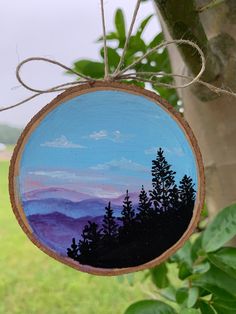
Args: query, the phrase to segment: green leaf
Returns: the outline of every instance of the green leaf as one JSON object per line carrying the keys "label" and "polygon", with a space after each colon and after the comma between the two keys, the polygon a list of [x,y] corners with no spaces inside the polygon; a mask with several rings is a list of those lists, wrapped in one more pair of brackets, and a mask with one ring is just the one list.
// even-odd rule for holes
{"label": "green leaf", "polygon": [[137,30],[136,36],[139,36],[139,38],[142,34],[148,23],[153,16],[153,14],[150,15],[142,21],[139,27],[138,28],[138,32]]}
{"label": "green leaf", "polygon": [[201,275],[207,272],[208,270],[209,272],[210,266],[210,262],[209,264],[206,260],[205,262],[194,266],[193,269],[193,271],[192,272],[194,277],[196,278],[196,275]]}
{"label": "green leaf", "polygon": [[227,248],[222,248],[219,250],[213,253],[209,253],[208,256],[209,260],[216,266],[225,272],[229,275],[236,279],[236,248],[230,247],[225,247]]}
{"label": "green leaf", "polygon": [[201,314],[199,310],[197,309],[191,309],[185,308],[187,309],[182,309],[181,312],[181,314]]}
{"label": "green leaf", "polygon": [[[119,55],[114,48],[108,47],[107,46],[108,61],[110,70],[112,71],[113,70],[116,68],[120,60],[120,56]],[[104,48],[102,48],[100,52],[101,55],[104,60]]]}
{"label": "green leaf", "polygon": [[180,263],[180,266],[184,261],[187,265],[191,266],[192,265],[191,250],[191,245],[190,241],[187,241],[182,248],[177,251],[171,258],[171,260],[175,262]]}
{"label": "green leaf", "polygon": [[115,16],[115,23],[117,32],[119,36],[119,40],[120,39],[124,40],[126,36],[126,31],[124,15],[122,10],[121,9],[117,9]]}
{"label": "green leaf", "polygon": [[233,238],[236,234],[236,206],[235,204],[230,206],[223,209],[215,218],[210,224],[204,232],[203,237],[202,245],[206,252],[210,252],[214,251],[218,249],[228,241]]}
{"label": "green leaf", "polygon": [[192,243],[191,253],[191,257],[194,262],[197,258],[198,258],[201,253],[202,249],[202,236],[198,236],[195,240],[193,244]]}
{"label": "green leaf", "polygon": [[207,290],[224,298],[228,299],[232,299],[232,297],[236,297],[236,280],[218,268],[213,265],[211,265],[211,267],[209,271],[200,276],[195,280],[193,280],[195,286],[196,285],[202,287]]}
{"label": "green leaf", "polygon": [[[113,32],[112,32],[108,34],[107,33],[106,38],[108,40],[119,40],[119,37],[117,33]],[[100,36],[97,40],[97,42],[103,42],[103,36]]]}
{"label": "green leaf", "polygon": [[177,290],[176,295],[176,300],[178,304],[186,304],[188,297],[188,289],[186,288],[181,288]]}
{"label": "green leaf", "polygon": [[208,303],[202,300],[199,303],[199,305],[200,309],[203,314],[217,314],[216,310]]}
{"label": "green leaf", "polygon": [[201,212],[201,217],[204,219],[208,217],[209,215],[207,207],[205,203],[204,204],[203,208]]}
{"label": "green leaf", "polygon": [[130,81],[124,80],[120,81],[123,82],[127,84],[130,84],[135,85],[140,87],[145,88],[145,83],[133,80],[128,80]]}
{"label": "green leaf", "polygon": [[170,301],[175,302],[176,302],[176,290],[173,286],[169,285],[167,288],[163,289],[162,288],[160,292],[159,292],[161,296],[165,298]]}
{"label": "green leaf", "polygon": [[74,63],[74,70],[75,70],[85,75],[89,76],[93,78],[100,78],[104,77],[104,64],[100,62],[98,62],[87,60],[80,60]]}
{"label": "green leaf", "polygon": [[147,47],[146,46],[145,42],[140,38],[136,36],[131,36],[130,39],[129,43],[128,52],[130,54],[132,54],[136,53],[140,51],[142,52],[146,52]]}
{"label": "green leaf", "polygon": [[159,288],[165,288],[169,285],[169,281],[167,276],[168,270],[165,263],[163,263],[158,266],[153,268],[150,270],[153,283]]}
{"label": "green leaf", "polygon": [[201,287],[199,287],[199,295],[200,297],[204,297],[208,296],[212,294],[211,292]]}
{"label": "green leaf", "polygon": [[144,300],[135,303],[128,307],[128,308],[125,312],[125,314],[176,314],[175,310],[170,306],[160,301],[154,300]]}
{"label": "green leaf", "polygon": [[215,298],[217,299],[213,299],[212,305],[217,312],[219,314],[235,314],[236,312],[236,299],[232,301],[226,301],[219,298]]}
{"label": "green leaf", "polygon": [[162,32],[160,33],[156,36],[155,36],[151,42],[149,44],[149,48],[153,48],[161,43],[164,39],[163,33]]}
{"label": "green leaf", "polygon": [[192,287],[189,289],[187,303],[187,307],[189,308],[193,307],[196,303],[198,299],[199,295],[199,289],[196,287]]}
{"label": "green leaf", "polygon": [[[223,299],[228,301],[232,301],[235,297],[231,294],[223,289],[217,286],[211,284],[203,283],[199,289],[202,290],[204,292],[204,291],[208,291],[208,294],[204,293],[203,294],[204,295],[202,296],[211,294],[215,296],[219,296]],[[198,283],[194,283],[197,285],[198,285]],[[204,287],[204,289],[200,288],[203,287]]]}
{"label": "green leaf", "polygon": [[188,308],[189,308],[193,307],[196,303],[198,299],[199,295],[199,291],[198,287],[192,287],[190,288],[182,288],[178,289],[176,295],[176,299],[177,303],[185,306]]}
{"label": "green leaf", "polygon": [[168,90],[165,88],[158,87],[154,85],[152,85],[152,88],[157,91],[159,95],[168,101],[171,105],[177,109],[179,109],[175,107],[177,107],[178,96],[175,90]]}
{"label": "green leaf", "polygon": [[180,266],[179,270],[179,274],[178,275],[181,280],[183,280],[192,275],[192,268],[185,262],[183,262]]}

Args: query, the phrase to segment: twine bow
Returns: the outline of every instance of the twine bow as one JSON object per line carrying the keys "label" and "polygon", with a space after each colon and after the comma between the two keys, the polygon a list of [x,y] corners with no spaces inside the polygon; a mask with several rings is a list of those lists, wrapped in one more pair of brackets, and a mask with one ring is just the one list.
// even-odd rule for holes
{"label": "twine bow", "polygon": [[[165,41],[146,52],[146,53],[131,64],[122,69],[133,29],[137,16],[141,1],[142,0],[137,0],[131,23],[128,32],[124,47],[118,66],[113,73],[109,73],[108,51],[107,47],[106,34],[105,11],[104,6],[104,0],[100,0],[101,4],[101,11],[103,35],[104,55],[104,78],[97,79],[84,75],[57,61],[41,57],[34,57],[28,58],[19,63],[16,69],[16,78],[21,85],[28,90],[29,90],[35,93],[27,98],[13,105],[0,108],[0,112],[15,108],[43,94],[64,91],[74,86],[101,81],[117,81],[130,80],[153,84],[155,86],[163,87],[171,89],[182,89],[197,83],[206,87],[216,93],[230,95],[236,97],[236,93],[233,93],[225,89],[219,88],[201,80],[200,79],[205,70],[206,64],[206,60],[203,52],[197,44],[189,40],[183,40],[185,39]],[[200,57],[201,68],[198,74],[194,77],[180,74],[166,73],[161,71],[159,72],[132,72],[133,68],[140,63],[151,54],[160,49],[165,48],[171,44],[182,45],[182,44],[190,46],[196,50]],[[57,85],[48,89],[40,90],[32,87],[25,83],[21,77],[20,73],[23,66],[28,63],[38,61],[49,63],[55,65],[76,75],[79,80]],[[184,84],[178,85],[159,82],[156,80],[163,77],[180,77],[188,80],[189,82]]]}

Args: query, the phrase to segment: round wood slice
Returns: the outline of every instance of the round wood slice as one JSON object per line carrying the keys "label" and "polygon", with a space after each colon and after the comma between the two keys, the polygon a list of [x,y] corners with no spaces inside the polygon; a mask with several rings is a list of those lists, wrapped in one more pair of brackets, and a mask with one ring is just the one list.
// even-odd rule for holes
{"label": "round wood slice", "polygon": [[41,110],[31,121],[24,130],[17,144],[11,161],[9,177],[9,187],[12,206],[18,222],[31,241],[45,253],[59,261],[81,271],[98,275],[117,275],[150,268],[163,262],[178,250],[191,235],[198,223],[204,199],[204,174],[202,158],[197,142],[188,124],[175,109],[155,93],[132,85],[110,82],[97,82],[74,87],[62,93]]}

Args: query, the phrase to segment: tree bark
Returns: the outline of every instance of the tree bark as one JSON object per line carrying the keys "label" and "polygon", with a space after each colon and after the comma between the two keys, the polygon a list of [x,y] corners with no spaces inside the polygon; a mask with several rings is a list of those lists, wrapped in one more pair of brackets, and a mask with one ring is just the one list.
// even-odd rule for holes
{"label": "tree bark", "polygon": [[[221,209],[236,202],[236,98],[215,94],[199,85],[186,89],[180,90],[179,94],[184,104],[184,116],[192,128],[198,141],[204,160],[206,180],[206,203],[211,216],[215,214]],[[203,79],[212,84],[236,91],[236,0],[219,1],[201,0],[154,0],[163,28],[166,39],[188,39],[197,43],[204,52],[207,58],[207,66]],[[169,51],[172,67],[174,73],[186,73],[194,75],[199,71],[200,61],[199,56],[195,54],[188,48],[170,46]]]}

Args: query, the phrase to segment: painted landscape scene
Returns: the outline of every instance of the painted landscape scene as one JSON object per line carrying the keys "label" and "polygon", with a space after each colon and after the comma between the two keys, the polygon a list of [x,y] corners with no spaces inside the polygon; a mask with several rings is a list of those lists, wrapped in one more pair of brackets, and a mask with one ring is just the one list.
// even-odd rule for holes
{"label": "painted landscape scene", "polygon": [[197,174],[195,158],[190,145],[181,127],[164,109],[145,97],[119,91],[98,91],[81,95],[60,105],[48,113],[31,134],[22,154],[18,182],[20,199],[25,216],[37,240],[44,246],[61,256],[72,259],[80,264],[103,268],[123,268],[141,265],[156,258],[176,243],[187,229],[192,218],[197,191]]}

